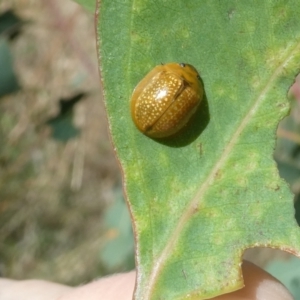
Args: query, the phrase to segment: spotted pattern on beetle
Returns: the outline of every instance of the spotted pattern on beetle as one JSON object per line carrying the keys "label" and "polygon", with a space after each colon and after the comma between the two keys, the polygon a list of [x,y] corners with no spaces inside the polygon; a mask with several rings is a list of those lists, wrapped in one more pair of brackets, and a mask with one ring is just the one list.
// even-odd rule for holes
{"label": "spotted pattern on beetle", "polygon": [[[168,64],[170,65],[159,66],[147,75],[144,80],[140,82],[133,94],[131,107],[133,119],[140,131],[149,136],[154,137],[163,137],[171,135],[183,127],[190,117],[195,111],[202,99],[203,89],[198,78],[198,74],[192,66],[183,64]],[[193,81],[190,82],[186,79],[184,71],[194,72],[186,76]]]}

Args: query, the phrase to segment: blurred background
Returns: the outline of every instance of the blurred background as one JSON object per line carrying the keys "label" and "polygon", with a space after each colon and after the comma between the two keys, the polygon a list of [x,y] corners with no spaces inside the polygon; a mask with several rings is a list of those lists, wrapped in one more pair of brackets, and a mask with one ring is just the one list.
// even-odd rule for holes
{"label": "blurred background", "polygon": [[128,270],[134,268],[133,243],[130,219],[123,199],[120,170],[109,139],[105,113],[101,95],[95,41],[94,15],[71,0],[0,0],[0,270],[1,276],[19,279],[30,278],[42,278],[68,284],[79,284],[109,273]]}
{"label": "blurred background", "polygon": [[[0,276],[18,279],[37,278],[73,285],[81,284],[107,274],[134,269],[133,239],[129,215],[123,197],[120,171],[109,137],[98,72],[94,23],[94,15],[71,0],[1,0],[0,5]],[[288,181],[295,195],[296,219],[300,220],[300,207],[298,199],[300,194],[300,85],[299,80],[294,83],[289,92],[293,109],[290,116],[281,123],[278,129],[278,141],[274,156],[278,164],[281,176]],[[282,281],[294,295],[295,299],[300,299],[300,260],[278,250],[255,248],[246,251],[244,257],[265,268]]]}

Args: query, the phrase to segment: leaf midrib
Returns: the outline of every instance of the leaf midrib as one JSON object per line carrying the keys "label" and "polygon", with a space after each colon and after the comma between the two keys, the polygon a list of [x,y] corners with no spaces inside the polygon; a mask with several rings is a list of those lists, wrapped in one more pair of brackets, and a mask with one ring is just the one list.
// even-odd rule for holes
{"label": "leaf midrib", "polygon": [[279,75],[294,56],[300,49],[300,43],[297,43],[293,48],[288,51],[285,60],[277,67],[267,83],[255,100],[249,111],[242,120],[237,129],[232,136],[232,137],[222,153],[219,159],[214,166],[204,182],[199,188],[195,195],[179,219],[178,224],[168,240],[168,242],[162,251],[160,256],[156,259],[152,258],[155,264],[150,274],[149,279],[144,291],[144,299],[146,300],[150,299],[152,293],[159,274],[163,268],[165,262],[175,245],[184,226],[193,214],[198,209],[200,202],[200,200],[207,190],[213,183],[217,173],[220,170],[227,160],[240,135],[243,131],[256,112],[258,108],[264,100],[265,96],[268,92]]}

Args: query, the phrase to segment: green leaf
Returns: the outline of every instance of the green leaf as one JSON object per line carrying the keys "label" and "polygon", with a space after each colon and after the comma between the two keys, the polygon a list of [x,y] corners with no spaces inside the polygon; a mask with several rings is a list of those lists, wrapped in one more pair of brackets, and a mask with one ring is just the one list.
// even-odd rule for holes
{"label": "green leaf", "polygon": [[[289,183],[293,191],[297,193],[299,189],[299,180],[300,176],[299,161],[300,146],[296,139],[300,140],[300,130],[299,121],[295,120],[291,117],[293,116],[289,116],[280,123],[278,131],[279,135],[283,136],[277,140],[276,148],[274,153],[274,157],[277,163],[280,175]],[[296,115],[295,110],[292,114]]]}
{"label": "green leaf", "polygon": [[104,221],[107,228],[107,235],[106,233],[107,240],[105,245],[101,250],[100,257],[103,264],[112,272],[118,269],[122,266],[122,269],[132,269],[134,265],[133,260],[133,239],[131,223],[129,214],[123,198],[120,193],[117,193],[115,201],[111,207],[107,211],[105,215]]}
{"label": "green leaf", "polygon": [[53,138],[60,141],[65,142],[72,138],[76,137],[79,133],[79,129],[76,128],[73,123],[73,109],[76,104],[83,99],[87,95],[84,93],[79,93],[69,98],[65,98],[61,99],[59,103],[60,109],[58,114],[54,117],[49,119],[46,123],[52,127],[52,134]]}
{"label": "green leaf", "polygon": [[294,257],[288,260],[284,261],[275,261],[269,264],[265,269],[272,275],[284,284],[287,288],[292,294],[295,300],[296,299],[300,299],[300,263],[299,259],[298,259]]}
{"label": "green leaf", "polygon": [[71,114],[65,114],[48,122],[48,123],[52,128],[52,137],[56,140],[63,142],[65,142],[71,139],[76,137],[79,133],[79,129],[74,126],[73,121],[73,115]]}
{"label": "green leaf", "polygon": [[81,5],[87,10],[91,12],[95,12],[96,2],[96,0],[76,0],[74,1]]}
{"label": "green leaf", "polygon": [[[135,231],[137,271],[137,286],[134,299],[153,300],[205,299],[241,288],[243,284],[240,267],[241,257],[246,247],[265,246],[284,249],[300,256],[300,232],[294,217],[293,197],[286,182],[280,178],[272,156],[275,145],[275,131],[278,123],[288,112],[287,92],[299,70],[300,52],[300,7],[297,0],[259,1],[222,1],[166,0],[162,1],[128,0],[118,1],[100,0],[98,11],[98,34],[100,66],[111,135],[123,170],[125,187]],[[194,125],[172,139],[164,140],[153,140],[140,133],[135,127],[130,116],[130,96],[135,86],[156,64],[173,61],[190,63],[198,69],[204,83],[206,98],[194,120]]]}
{"label": "green leaf", "polygon": [[20,32],[21,26],[23,25],[24,21],[17,16],[14,12],[13,10],[8,10],[0,14],[0,35],[8,37],[10,39],[12,39],[17,36]]}
{"label": "green leaf", "polygon": [[18,80],[15,74],[13,65],[13,61],[7,41],[3,38],[0,38],[0,97],[1,97],[5,95],[16,91],[19,89],[19,85]]}

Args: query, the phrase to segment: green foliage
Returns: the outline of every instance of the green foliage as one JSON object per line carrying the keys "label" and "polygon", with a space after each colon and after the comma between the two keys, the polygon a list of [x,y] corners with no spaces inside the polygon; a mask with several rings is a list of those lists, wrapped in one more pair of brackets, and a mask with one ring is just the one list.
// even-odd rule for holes
{"label": "green foliage", "polygon": [[72,138],[76,137],[79,133],[79,129],[76,128],[73,123],[73,109],[76,103],[80,101],[86,95],[83,93],[79,93],[67,99],[61,99],[59,103],[60,109],[57,115],[46,122],[52,127],[52,134],[53,138],[60,141],[65,142]]}
{"label": "green foliage", "polygon": [[20,88],[18,80],[14,70],[12,54],[11,54],[8,42],[8,39],[12,39],[19,33],[21,26],[23,22],[13,11],[9,10],[0,14],[0,97],[12,93],[16,91]]}
{"label": "green foliage", "polygon": [[274,155],[274,157],[277,163],[280,175],[283,178],[288,182],[295,196],[295,216],[299,225],[300,223],[300,175],[300,167],[299,163],[300,155],[300,98],[300,76],[297,76],[295,83],[291,87],[289,92],[292,107],[290,115],[280,122],[277,132],[278,138]]}
{"label": "green foliage", "polygon": [[285,261],[275,261],[269,264],[265,269],[272,275],[285,285],[292,294],[295,300],[296,299],[300,299],[300,263],[299,259],[298,259],[294,257],[290,259]]}
{"label": "green foliage", "polygon": [[95,10],[96,4],[96,0],[75,0],[77,3],[81,5],[86,9],[91,12],[94,12]]}
{"label": "green foliage", "polygon": [[133,269],[134,265],[133,256],[133,238],[131,225],[129,213],[123,198],[120,193],[118,193],[115,200],[114,204],[106,211],[105,218],[105,225],[107,229],[106,242],[100,253],[100,258],[104,266],[111,272],[122,269],[124,271]]}
{"label": "green foliage", "polygon": [[19,20],[15,14],[11,11],[2,13],[0,15],[0,34],[6,33],[9,29],[13,27],[20,22],[19,21]]}
{"label": "green foliage", "polygon": [[9,46],[6,40],[6,39],[0,37],[0,97],[1,97],[7,94],[17,91],[19,88],[19,83],[14,71],[13,64],[12,56],[10,52]]}
{"label": "green foliage", "polygon": [[11,9],[0,14],[0,35],[5,36],[11,39],[12,39],[17,35],[19,34],[21,27],[24,23],[23,20],[18,17]]}
{"label": "green foliage", "polygon": [[[126,190],[135,230],[138,279],[135,300],[204,299],[235,290],[243,286],[239,265],[243,251],[248,247],[265,246],[289,250],[300,255],[300,232],[294,217],[293,198],[288,186],[279,176],[272,154],[275,146],[275,131],[278,123],[288,112],[287,92],[299,70],[300,50],[300,7],[297,0],[283,1],[192,1],[169,0],[158,2],[143,0],[136,1],[124,0],[120,6],[109,0],[100,0],[98,25],[99,53],[106,105],[112,137],[123,170]],[[134,126],[130,116],[129,100],[134,87],[149,70],[162,62],[188,62],[198,69],[204,83],[206,98],[195,118],[194,123],[178,136],[167,140],[152,140],[141,134]]]}

